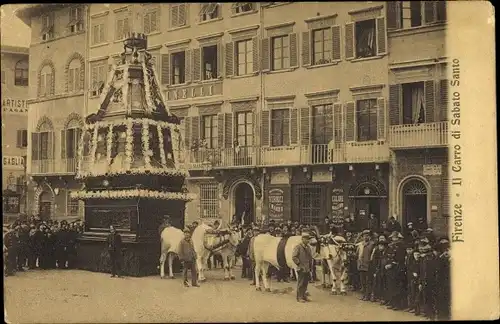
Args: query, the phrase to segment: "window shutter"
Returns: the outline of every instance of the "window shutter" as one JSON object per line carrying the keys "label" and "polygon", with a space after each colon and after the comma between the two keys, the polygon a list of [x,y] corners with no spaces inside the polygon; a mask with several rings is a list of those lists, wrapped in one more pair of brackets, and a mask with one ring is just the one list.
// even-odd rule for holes
{"label": "window shutter", "polygon": [[377,49],[377,54],[379,55],[383,55],[387,53],[387,41],[386,26],[385,17],[380,17],[376,19],[376,23]]}
{"label": "window shutter", "polygon": [[144,16],[144,28],[143,30],[145,34],[149,34],[151,32],[150,23],[150,15],[149,13],[145,13]]}
{"label": "window shutter", "polygon": [[400,16],[401,10],[400,6],[401,2],[399,1],[388,1],[386,4],[387,28],[390,29],[397,29],[401,28],[401,14]]}
{"label": "window shutter", "polygon": [[54,138],[54,134],[56,134],[52,131],[48,133],[48,146],[47,144],[48,150],[47,155],[48,159],[53,159],[54,157],[54,141],[55,143]]}
{"label": "window shutter", "polygon": [[334,106],[334,128],[335,130],[334,135],[334,139],[335,143],[341,143],[343,140],[343,123],[342,104],[340,103],[335,103]]}
{"label": "window shutter", "polygon": [[300,115],[301,113],[300,131],[301,137],[300,144],[303,145],[309,145],[310,143],[310,107],[304,107],[299,110],[301,110]]}
{"label": "window shutter", "polygon": [[121,37],[126,38],[128,33],[129,33],[130,29],[129,28],[129,22],[128,18],[124,18],[124,19],[123,36]]}
{"label": "window shutter", "polygon": [[122,39],[123,31],[123,25],[124,21],[120,19],[117,22],[116,39],[118,40]]}
{"label": "window shutter", "polygon": [[225,48],[225,67],[226,77],[229,77],[233,76],[234,72],[234,63],[233,59],[234,53],[234,43],[232,42],[227,42]]}
{"label": "window shutter", "polygon": [[336,25],[331,28],[332,34],[332,60],[337,61],[341,60],[341,35],[340,26]]}
{"label": "window shutter", "polygon": [[436,17],[434,9],[435,7],[435,1],[424,1],[424,20],[426,24],[435,22],[436,21]]}
{"label": "window shutter", "polygon": [[106,41],[105,24],[101,24],[99,30],[99,35],[100,37],[98,43],[101,43]]}
{"label": "window shutter", "polygon": [[439,1],[436,3],[437,9],[437,16],[436,20],[440,22],[446,21],[447,19],[446,4],[447,6],[446,1]]}
{"label": "window shutter", "polygon": [[224,115],[223,113],[219,113],[218,116],[218,146],[219,148],[223,148],[224,146],[224,132],[222,131],[224,128]]}
{"label": "window shutter", "polygon": [[67,157],[66,152],[67,138],[67,134],[66,130],[61,130],[61,157],[62,159],[66,159]]}
{"label": "window shutter", "polygon": [[193,49],[193,56],[193,78],[192,78],[194,82],[200,81],[201,77],[201,50],[200,48],[197,48]]}
{"label": "window shutter", "polygon": [[216,73],[217,73],[215,77],[218,78],[222,76],[222,69],[224,57],[223,50],[222,46],[223,47],[221,42],[218,42],[217,45],[217,62]]}
{"label": "window shutter", "polygon": [[228,148],[232,148],[233,146],[233,114],[231,113],[225,113],[224,123],[225,125],[224,131],[225,135],[225,147]]}
{"label": "window shutter", "polygon": [[185,147],[189,152],[191,149],[191,145],[190,147],[191,139],[191,118],[193,117],[186,117],[185,120],[185,142]]}
{"label": "window shutter", "polygon": [[292,108],[291,111],[291,137],[290,135],[291,141],[290,145],[296,145],[298,142],[298,109],[294,108]]}
{"label": "window shutter", "polygon": [[302,32],[302,65],[305,66],[309,66],[311,63],[311,56],[310,47],[311,43],[310,38],[310,32],[308,31],[306,32]]}
{"label": "window shutter", "polygon": [[[325,136],[328,142],[329,142],[334,139],[333,138],[334,117],[333,114],[333,106],[331,105],[326,105],[325,108],[325,119],[326,123],[325,128]],[[327,144],[329,143],[324,143]]]}
{"label": "window shutter", "polygon": [[443,121],[447,121],[448,119],[448,107],[449,93],[448,80],[440,80],[440,120]]}
{"label": "window shutter", "polygon": [[345,138],[346,142],[350,142],[355,140],[355,114],[356,116],[355,107],[355,103],[356,102],[352,101],[351,102],[347,102],[345,105],[346,116],[345,133]]}
{"label": "window shutter", "polygon": [[161,82],[163,85],[167,85],[170,84],[170,66],[169,55],[171,54],[161,54]]}
{"label": "window shutter", "polygon": [[262,132],[261,137],[261,145],[264,146],[269,146],[270,144],[270,113],[269,109],[261,112],[261,128]]}
{"label": "window shutter", "polygon": [[74,74],[74,90],[78,90],[83,89],[82,84],[83,86],[83,80],[84,76],[83,72],[82,74],[80,68],[76,68]]}
{"label": "window shutter", "polygon": [[289,53],[290,61],[290,67],[295,68],[293,67],[298,67],[298,54],[297,37],[297,33],[293,33],[289,35],[289,41],[290,41],[289,45],[290,55]]}
{"label": "window shutter", "polygon": [[399,125],[400,123],[400,109],[401,89],[401,85],[397,84],[399,85],[390,85],[389,90],[389,117],[390,125]]}
{"label": "window shutter", "polygon": [[179,14],[179,5],[173,4],[171,4],[169,9],[170,11],[170,19],[171,27],[175,27],[178,26],[179,20],[178,18]]}
{"label": "window shutter", "polygon": [[39,160],[40,158],[40,134],[38,133],[33,132],[31,135],[32,137],[31,143],[32,147],[31,146],[32,152],[32,160]]}
{"label": "window shutter", "polygon": [[386,113],[385,102],[385,98],[382,97],[377,99],[377,136],[378,140],[384,140],[386,137]]}
{"label": "window shutter", "polygon": [[192,70],[191,64],[192,62],[191,54],[191,50],[187,49],[186,51],[185,49],[185,72],[184,70],[185,78],[185,82],[187,83],[191,82]]}
{"label": "window shutter", "polygon": [[79,147],[81,142],[82,142],[82,136],[83,132],[81,128],[77,128],[76,131],[75,142],[75,146],[76,150],[75,151],[75,158],[79,158],[79,157],[78,153],[81,151],[77,148]]}
{"label": "window shutter", "polygon": [[435,96],[434,81],[430,80],[432,81],[425,81],[424,86],[426,110],[426,123],[430,123],[434,121],[435,101]]}
{"label": "window shutter", "polygon": [[259,72],[260,68],[259,53],[259,41],[258,37],[253,37],[252,40],[252,44],[253,64],[253,72]]}
{"label": "window shutter", "polygon": [[68,82],[67,87],[68,91],[71,91],[76,90],[76,86],[74,89],[74,82],[73,84],[74,76],[74,71],[73,69],[69,69],[68,72]]}
{"label": "window shutter", "polygon": [[17,134],[16,147],[22,147],[22,130],[17,130]]}
{"label": "window shutter", "polygon": [[354,47],[355,41],[354,27],[354,23],[346,23],[345,30],[346,33],[345,38],[345,44],[346,60],[349,60],[354,59],[355,55],[355,51]]}
{"label": "window shutter", "polygon": [[269,38],[265,38],[261,40],[262,44],[261,46],[262,54],[261,52],[262,58],[262,71],[269,71],[270,69],[270,40]]}
{"label": "window shutter", "polygon": [[186,11],[186,4],[181,4],[179,5],[178,14],[178,24],[179,26],[183,26],[186,25],[186,16],[187,18]]}
{"label": "window shutter", "polygon": [[47,76],[46,83],[46,87],[48,87],[48,91],[46,91],[49,95],[53,95],[54,93],[54,77],[52,73],[50,73],[45,76]]}
{"label": "window shutter", "polygon": [[198,116],[194,116],[192,117],[191,118],[191,142],[194,143],[195,141],[199,141],[200,137],[200,117]]}

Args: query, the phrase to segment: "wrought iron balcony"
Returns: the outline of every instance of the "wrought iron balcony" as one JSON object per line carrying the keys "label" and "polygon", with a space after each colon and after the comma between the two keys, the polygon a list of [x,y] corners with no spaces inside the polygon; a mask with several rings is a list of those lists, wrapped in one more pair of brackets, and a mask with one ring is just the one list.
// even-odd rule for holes
{"label": "wrought iron balcony", "polygon": [[40,175],[63,174],[76,174],[77,162],[77,158],[69,158],[65,159],[52,159],[36,160],[32,160],[31,165],[31,175]]}
{"label": "wrought iron balcony", "polygon": [[434,147],[444,147],[448,145],[448,122],[444,121],[439,122],[416,124],[410,124],[389,126],[389,144],[390,148],[395,149],[427,148]]}

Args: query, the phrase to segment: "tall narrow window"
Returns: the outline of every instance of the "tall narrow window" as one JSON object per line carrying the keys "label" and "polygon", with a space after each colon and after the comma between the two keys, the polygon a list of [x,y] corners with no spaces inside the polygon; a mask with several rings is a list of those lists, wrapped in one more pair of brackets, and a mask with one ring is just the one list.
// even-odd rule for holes
{"label": "tall narrow window", "polygon": [[414,124],[425,123],[425,103],[424,86],[424,82],[418,82],[414,83],[408,83],[402,85],[403,97],[403,106],[402,113],[403,121],[402,119],[403,124]]}
{"label": "tall narrow window", "polygon": [[23,130],[17,130],[17,136],[16,147],[21,148],[26,148],[27,146],[27,130],[25,129]]}
{"label": "tall narrow window", "polygon": [[289,46],[289,35],[282,35],[284,36],[272,37],[272,69],[275,70],[285,69],[290,67]]}
{"label": "tall narrow window", "polygon": [[116,40],[120,40],[124,39],[129,32],[130,31],[129,26],[129,19],[124,17],[120,18],[119,17],[116,21]]}
{"label": "tall narrow window", "polygon": [[42,15],[41,18],[42,24],[41,35],[42,41],[47,41],[53,39],[54,35],[54,18],[53,13],[49,13],[51,14]]}
{"label": "tall narrow window", "polygon": [[203,117],[202,121],[203,125],[202,126],[204,131],[203,132],[203,138],[206,142],[208,148],[212,149],[213,148],[217,148],[218,138],[218,132],[217,115],[208,115]]}
{"label": "tall narrow window", "polygon": [[181,51],[183,52],[179,52],[171,54],[172,68],[172,84],[181,84],[185,83],[185,51]]}
{"label": "tall narrow window", "polygon": [[187,10],[186,4],[171,4],[170,7],[170,24],[171,28],[186,26]]}
{"label": "tall narrow window", "polygon": [[253,69],[253,47],[252,40],[244,40],[236,43],[237,49],[237,57],[238,75],[244,75],[252,73]]}
{"label": "tall narrow window", "polygon": [[284,109],[275,109],[271,110],[271,137],[272,141],[271,142],[272,146],[288,146],[290,143],[290,112],[288,108]]}
{"label": "tall narrow window", "polygon": [[332,33],[329,27],[324,29],[313,30],[313,53],[314,65],[319,65],[323,64],[330,63],[332,59]]}
{"label": "tall narrow window", "polygon": [[68,69],[68,91],[71,92],[80,91],[81,87],[80,81],[81,62],[77,59],[75,59],[70,62]]}
{"label": "tall narrow window", "polygon": [[422,25],[422,1],[402,1],[401,10],[402,23],[402,27],[405,28],[417,27]]}
{"label": "tall narrow window", "polygon": [[92,97],[99,96],[102,92],[104,85],[106,81],[107,66],[106,62],[93,62],[95,63],[91,63],[91,83],[90,87]]}
{"label": "tall narrow window", "polygon": [[147,34],[153,33],[159,31],[159,25],[158,27],[159,17],[159,10],[160,9],[157,8],[153,9],[148,9],[144,14],[143,20],[144,28],[144,33]]}
{"label": "tall narrow window", "polygon": [[204,3],[206,4],[201,4],[200,16],[200,20],[202,21],[206,21],[218,18],[219,16],[219,4],[215,3]]}
{"label": "tall narrow window", "polygon": [[41,97],[52,95],[53,77],[54,77],[52,71],[51,67],[49,65],[45,65],[42,69],[40,73],[40,96],[43,96]]}
{"label": "tall narrow window", "polygon": [[28,86],[28,82],[29,68],[28,61],[24,60],[20,60],[22,61],[17,62],[15,66],[15,85],[18,86]]}
{"label": "tall narrow window", "polygon": [[202,47],[202,63],[203,61],[202,69],[203,75],[203,80],[207,80],[216,79],[218,76],[218,63],[217,65],[218,57],[218,52],[217,45],[213,45],[209,46]]}
{"label": "tall narrow window", "polygon": [[370,57],[375,56],[377,51],[376,44],[376,24],[375,19],[370,19],[368,20],[360,21],[355,23],[355,38],[356,42],[355,46],[356,50],[356,57],[359,58]]}
{"label": "tall narrow window", "polygon": [[333,108],[331,104],[325,105],[318,105],[312,107],[313,114],[312,141],[313,144],[328,144],[332,140],[333,132]]}
{"label": "tall narrow window", "polygon": [[68,26],[69,29],[71,33],[75,33],[80,31],[83,30],[83,7],[78,6],[76,7],[70,8],[70,20]]}
{"label": "tall narrow window", "polygon": [[366,100],[358,100],[356,103],[357,139],[359,141],[368,141],[377,139],[377,99],[368,99]]}
{"label": "tall narrow window", "polygon": [[92,29],[91,41],[92,45],[95,45],[100,44],[106,42],[105,25],[105,23],[96,23],[94,24],[93,24],[91,29]]}
{"label": "tall narrow window", "polygon": [[237,131],[236,129],[238,146],[243,147],[248,147],[253,146],[253,112],[239,112],[236,114],[237,124]]}
{"label": "tall narrow window", "polygon": [[200,212],[202,218],[219,218],[219,189],[217,183],[204,183],[200,185]]}

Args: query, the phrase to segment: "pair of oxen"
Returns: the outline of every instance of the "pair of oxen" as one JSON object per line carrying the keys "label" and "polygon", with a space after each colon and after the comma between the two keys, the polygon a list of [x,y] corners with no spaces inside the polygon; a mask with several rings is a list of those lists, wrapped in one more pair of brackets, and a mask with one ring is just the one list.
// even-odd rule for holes
{"label": "pair of oxen", "polygon": [[[218,254],[222,256],[224,273],[224,280],[235,280],[232,270],[235,263],[236,250],[241,242],[241,232],[237,229],[230,228],[215,232],[210,225],[202,223],[193,230],[192,239],[197,258],[198,280],[203,283],[206,279],[205,272],[208,258],[212,254]],[[338,289],[341,294],[346,294],[347,268],[348,256],[355,248],[354,244],[348,244],[342,236],[320,235],[317,229],[310,230],[311,238],[308,245],[315,260],[321,260],[323,264],[323,287],[331,286],[331,294],[338,294]],[[261,280],[265,291],[271,291],[267,275],[269,270],[269,265],[278,268],[286,266],[296,272],[297,267],[293,261],[292,256],[294,248],[302,242],[302,236],[292,236],[285,240],[268,234],[259,234],[253,240],[249,253],[255,265],[256,290],[262,290]],[[179,242],[185,237],[182,231],[174,227],[167,227],[161,232],[160,278],[165,278],[165,262],[168,261],[169,278],[174,278],[172,264],[178,253]]]}

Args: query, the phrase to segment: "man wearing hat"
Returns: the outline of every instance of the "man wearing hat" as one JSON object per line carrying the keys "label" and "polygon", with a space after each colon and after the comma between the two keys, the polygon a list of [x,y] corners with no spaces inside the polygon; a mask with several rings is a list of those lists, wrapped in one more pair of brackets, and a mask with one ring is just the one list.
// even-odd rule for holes
{"label": "man wearing hat", "polygon": [[404,265],[406,250],[402,243],[403,237],[399,232],[395,231],[390,235],[391,242],[388,249],[387,254],[388,263],[385,267],[386,272],[387,284],[388,308],[393,309],[401,309],[405,306],[402,302],[406,300],[404,289]]}
{"label": "man wearing hat", "polygon": [[418,251],[416,251],[412,242],[408,242],[405,246],[406,250],[405,261],[405,265],[404,267],[406,275],[406,298],[407,308],[409,312],[415,312],[415,303],[417,295],[418,279],[419,266],[418,259]]}
{"label": "man wearing hat", "polygon": [[386,266],[388,262],[387,247],[388,241],[384,235],[379,235],[378,240],[376,248],[373,250],[371,258],[371,266],[373,270],[373,279],[374,281],[370,299],[372,302],[379,301],[385,305],[388,301],[387,294],[386,271]]}
{"label": "man wearing hat", "polygon": [[7,251],[6,267],[6,271],[5,276],[14,275],[17,268],[17,263],[18,243],[18,239],[14,224],[9,227],[8,231],[4,235],[3,240],[4,238],[4,246],[6,247]]}
{"label": "man wearing hat", "polygon": [[418,309],[415,314],[420,316],[420,310],[423,310],[425,316],[431,319],[434,319],[435,309],[434,296],[433,296],[436,283],[435,272],[435,258],[428,239],[424,237],[421,241],[421,244],[419,248],[420,256],[421,254],[419,265],[419,285],[418,287],[420,295]]}
{"label": "man wearing hat", "polygon": [[242,260],[242,272],[241,277],[251,279],[252,277],[251,271],[252,271],[251,263],[248,254],[250,241],[253,235],[252,229],[248,228],[246,231],[244,236],[241,242],[238,246],[238,252],[241,256]]}
{"label": "man wearing hat", "polygon": [[363,241],[357,244],[357,269],[360,276],[360,280],[361,288],[363,295],[361,300],[366,301],[370,299],[372,280],[369,273],[370,267],[370,261],[372,252],[374,248],[374,244],[371,239],[370,230],[367,229],[362,232]]}
{"label": "man wearing hat", "polygon": [[196,254],[194,248],[191,238],[191,230],[186,228],[184,231],[184,239],[180,242],[178,255],[179,259],[182,263],[183,267],[183,276],[184,280],[183,283],[185,287],[189,287],[188,280],[188,271],[191,270],[191,279],[192,287],[199,287],[197,280],[196,258]]}
{"label": "man wearing hat", "polygon": [[116,277],[121,278],[121,268],[122,246],[122,239],[120,235],[112,224],[110,227],[110,233],[108,234],[106,242],[107,242],[108,251],[110,256],[111,262],[111,277]]}
{"label": "man wearing hat", "polygon": [[450,250],[449,252],[450,244],[447,237],[443,237],[438,240],[436,248],[439,254],[437,259],[436,280],[437,284],[436,289],[436,311],[438,320],[449,320],[451,312],[450,309],[451,294],[450,275]]}
{"label": "man wearing hat", "polygon": [[303,302],[310,301],[306,295],[309,279],[311,268],[311,264],[313,257],[309,246],[310,234],[304,231],[301,236],[302,236],[302,242],[294,248],[292,256],[293,261],[297,267],[297,272],[298,276],[297,281],[297,295],[296,297],[298,302]]}

